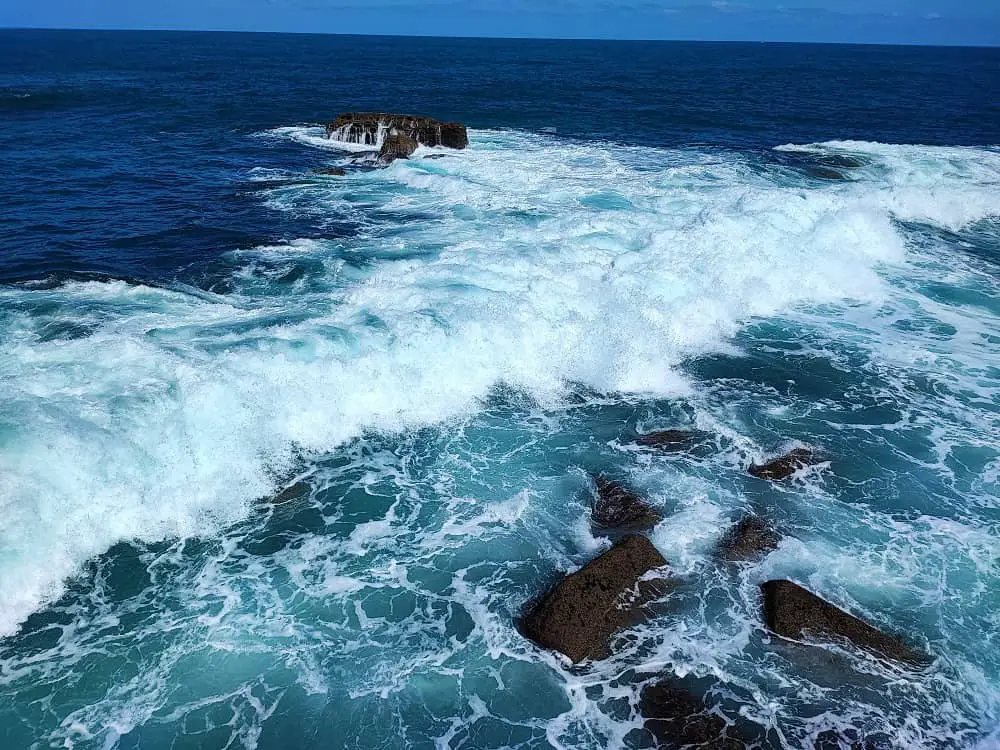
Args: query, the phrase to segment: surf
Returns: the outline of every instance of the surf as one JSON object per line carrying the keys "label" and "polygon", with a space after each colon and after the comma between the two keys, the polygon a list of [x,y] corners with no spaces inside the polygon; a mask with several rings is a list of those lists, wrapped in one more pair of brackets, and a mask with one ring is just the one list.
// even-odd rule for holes
{"label": "surf", "polygon": [[[497,596],[468,580],[474,558],[454,542],[460,533],[480,543],[498,533],[511,554],[520,547],[507,533],[537,521],[541,487],[571,497],[576,468],[566,465],[564,485],[539,471],[541,447],[571,419],[571,404],[646,410],[646,427],[663,418],[635,404],[688,404],[684,419],[727,436],[719,466],[733,468],[770,450],[736,408],[742,398],[767,401],[774,391],[697,377],[691,366],[769,346],[760,327],[790,325],[804,333],[799,347],[854,368],[856,352],[883,365],[905,392],[904,369],[932,372],[936,361],[912,353],[928,344],[928,329],[894,326],[913,304],[968,338],[954,350],[955,375],[985,398],[994,392],[975,365],[992,316],[938,303],[924,292],[928,269],[941,262],[972,284],[977,262],[948,260],[907,226],[959,233],[1000,213],[994,190],[1000,159],[994,151],[841,142],[780,148],[785,153],[848,153],[865,162],[843,180],[824,181],[756,154],[707,149],[667,149],[578,141],[522,131],[477,130],[469,150],[437,159],[412,158],[381,170],[354,169],[339,179],[287,175],[261,197],[271,210],[315,217],[360,213],[356,237],[298,240],[234,251],[229,293],[120,281],[70,281],[46,288],[15,284],[0,291],[4,403],[0,545],[0,634],[12,635],[30,614],[59,601],[72,577],[119,542],[164,546],[154,566],[184,554],[183,540],[227,540],[214,558],[243,571],[233,580],[213,563],[199,564],[179,577],[177,596],[239,589],[232,608],[204,616],[251,638],[245,597],[270,595],[244,578],[253,566],[237,550],[246,526],[260,531],[259,504],[299,474],[339,488],[331,457],[359,467],[354,487],[378,486],[370,513],[343,541],[298,540],[264,565],[269,576],[284,569],[276,610],[295,634],[305,625],[286,596],[341,602],[381,587],[454,600],[457,633],[468,617],[490,651],[524,658],[513,632],[496,618]],[[653,539],[680,571],[700,571],[711,535],[738,500],[735,488],[649,466],[648,489],[677,505]],[[751,639],[747,600],[729,614],[721,598],[708,605],[725,623],[692,625],[719,652],[698,654],[689,634],[636,646],[649,660],[679,664],[690,658],[746,683],[725,642]],[[576,746],[589,721],[620,740],[631,726],[591,713],[581,684],[546,679],[557,703],[570,706],[550,717],[545,734],[555,745]],[[376,667],[351,683],[355,696],[393,692],[401,679],[377,651],[416,623],[429,625],[427,610],[400,624],[384,612],[362,647]],[[783,546],[766,565],[771,572],[828,567],[846,580],[869,575],[819,538]],[[956,545],[962,555],[992,555],[975,524],[945,530],[929,521],[910,536],[873,524],[893,544]],[[449,479],[442,467],[473,467],[495,478],[503,455],[518,455],[521,440],[532,461],[508,471],[539,488],[493,494],[474,477]],[[351,166],[351,156],[314,126],[288,126],[258,135],[321,150],[333,163]],[[425,437],[440,453],[431,483],[449,482],[443,510],[431,511],[433,492],[396,463],[395,451],[418,465]],[[443,548],[449,559],[450,594],[409,581],[405,572]],[[557,559],[573,563],[601,543],[570,521],[572,534]],[[943,432],[957,440],[976,410],[958,402],[953,412],[915,418],[944,420]],[[332,690],[311,661],[295,667],[310,692]],[[84,710],[73,725],[96,737],[103,709]],[[913,594],[892,556],[888,585]],[[820,482],[808,489],[820,508],[834,502]],[[487,437],[500,421],[517,440]],[[494,575],[506,582],[510,562],[496,561]],[[879,582],[866,580],[851,591],[862,597]],[[936,728],[912,735],[915,744],[930,742]],[[837,338],[852,342],[852,355],[832,348]],[[480,514],[471,503],[486,494],[492,504]],[[576,424],[576,440],[599,427]],[[827,511],[835,524],[852,524],[845,515]],[[554,530],[542,526],[541,539],[553,545]],[[464,645],[453,652],[476,661]]]}

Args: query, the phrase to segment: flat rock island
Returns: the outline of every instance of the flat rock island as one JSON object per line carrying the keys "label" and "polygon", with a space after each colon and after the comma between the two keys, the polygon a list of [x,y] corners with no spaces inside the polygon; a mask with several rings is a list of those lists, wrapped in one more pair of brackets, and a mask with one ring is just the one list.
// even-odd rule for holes
{"label": "flat rock island", "polygon": [[466,126],[460,123],[440,121],[429,117],[375,112],[353,112],[340,114],[333,122],[326,125],[325,130],[328,139],[351,143],[380,147],[388,136],[402,135],[424,146],[442,146],[455,149],[465,149],[469,143],[468,135]]}

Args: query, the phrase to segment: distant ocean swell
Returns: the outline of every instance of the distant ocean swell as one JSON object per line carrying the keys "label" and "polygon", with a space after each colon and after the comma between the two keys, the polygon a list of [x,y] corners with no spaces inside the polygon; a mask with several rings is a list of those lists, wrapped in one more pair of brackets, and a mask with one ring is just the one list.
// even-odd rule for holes
{"label": "distant ocean swell", "polygon": [[[162,715],[169,679],[223,662],[248,676],[235,693],[193,695],[172,709],[183,716],[220,705],[228,731],[253,747],[283,692],[252,674],[286,670],[304,697],[343,690],[356,699],[382,697],[358,722],[400,719],[417,689],[440,746],[465,738],[477,720],[518,744],[621,745],[640,721],[628,711],[627,658],[596,665],[591,676],[560,671],[551,655],[533,655],[511,626],[512,613],[552,570],[578,565],[598,550],[578,498],[586,462],[614,462],[669,510],[653,539],[690,586],[680,593],[681,626],[643,625],[627,651],[643,664],[725,681],[728,700],[773,743],[797,747],[824,728],[865,727],[910,747],[986,746],[1000,711],[1000,652],[978,641],[997,628],[1000,386],[996,266],[1000,241],[1000,150],[846,142],[780,147],[773,152],[627,147],[511,131],[474,131],[470,150],[397,162],[387,169],[327,177],[273,169],[252,171],[270,210],[351,220],[356,236],[298,240],[234,252],[231,294],[106,280],[0,288],[0,395],[6,406],[0,431],[0,634],[12,635],[31,613],[59,601],[84,564],[126,540],[154,545],[138,555],[157,593],[141,585],[125,607],[101,606],[99,589],[84,606],[95,627],[62,634],[46,648],[85,662],[120,617],[134,617],[138,633],[164,631],[164,656],[154,665],[124,657],[120,685],[61,722],[50,740],[106,742]],[[799,577],[878,621],[888,613],[940,658],[925,680],[886,682],[881,665],[852,687],[788,676],[784,655],[763,648],[751,615],[755,583],[778,575]],[[790,537],[759,568],[730,578],[710,569],[704,553],[733,512],[756,502],[777,502]],[[811,477],[782,500],[760,498],[740,483],[740,467],[805,437],[851,466]],[[706,464],[666,462],[633,452],[626,432],[681,423],[717,434],[717,451]],[[276,536],[264,500],[303,478],[310,487],[297,517]],[[330,150],[331,163],[350,163],[316,128],[301,125],[257,135]],[[50,676],[26,654],[2,660],[6,682]],[[538,684],[539,712],[504,704],[502,686]],[[172,630],[189,627],[218,646],[218,656]]]}

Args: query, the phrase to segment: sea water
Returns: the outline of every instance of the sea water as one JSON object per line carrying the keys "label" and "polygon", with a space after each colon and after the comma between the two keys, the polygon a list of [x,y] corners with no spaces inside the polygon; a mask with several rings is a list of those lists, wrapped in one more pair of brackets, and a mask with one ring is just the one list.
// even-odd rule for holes
{"label": "sea water", "polygon": [[[892,748],[993,748],[1000,744],[1000,249],[1000,53],[993,51],[762,45],[635,44],[243,35],[7,31],[0,33],[0,149],[4,152],[0,321],[0,736],[7,748],[649,747],[637,701],[643,685],[670,676],[704,699],[760,748],[808,748],[827,729]],[[610,657],[574,666],[522,639],[514,625],[526,602],[609,546],[589,528],[590,475],[602,471],[630,485],[664,516],[650,534],[677,580],[653,618],[619,633]],[[933,656],[925,670],[897,667],[843,647],[795,648],[768,634],[761,621],[758,583],[788,577]],[[469,150],[420,149],[412,159],[371,170],[322,131],[341,110],[405,110],[468,122]],[[779,547],[755,565],[721,566],[712,553],[724,529],[749,511],[767,518],[783,536]],[[779,485],[749,477],[745,468],[799,445],[821,450],[824,462]],[[666,455],[636,448],[636,434],[675,427],[710,435],[707,448]],[[407,77],[419,61],[436,60],[440,76]],[[343,178],[314,172],[344,165]]]}

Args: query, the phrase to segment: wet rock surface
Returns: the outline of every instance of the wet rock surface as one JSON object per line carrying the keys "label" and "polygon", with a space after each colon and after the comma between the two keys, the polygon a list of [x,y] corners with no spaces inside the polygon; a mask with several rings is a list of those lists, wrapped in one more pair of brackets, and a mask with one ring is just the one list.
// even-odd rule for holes
{"label": "wet rock surface", "polygon": [[761,585],[765,622],[771,631],[781,636],[796,640],[803,640],[807,638],[836,638],[845,639],[860,647],[892,659],[917,664],[926,661],[926,656],[912,649],[900,638],[886,634],[865,622],[817,596],[795,583],[785,580],[772,580]]}
{"label": "wet rock surface", "polygon": [[671,430],[656,431],[639,435],[634,442],[639,445],[667,452],[685,450],[698,441],[700,433],[690,430],[671,429]]}
{"label": "wet rock surface", "polygon": [[567,576],[531,607],[520,623],[520,630],[526,637],[540,645],[560,652],[576,663],[603,648],[609,637],[622,623],[638,591],[638,585],[645,574],[665,566],[666,560],[645,536],[629,535],[576,572]]}
{"label": "wet rock surface", "polygon": [[818,463],[820,459],[817,453],[811,449],[805,448],[796,448],[788,453],[761,465],[751,464],[748,471],[751,475],[761,479],[770,480],[781,480],[789,477],[798,471],[811,465]]}
{"label": "wet rock surface", "polygon": [[646,687],[643,691],[640,702],[640,709],[645,719],[645,727],[654,736],[659,748],[701,748],[705,750],[741,750],[747,747],[747,743],[734,732],[720,716],[709,712],[702,700],[668,682],[660,682]]}
{"label": "wet rock surface", "polygon": [[761,557],[778,546],[781,537],[766,520],[754,515],[747,515],[728,530],[719,541],[716,551],[716,557],[721,560],[728,561],[751,561]]}
{"label": "wet rock surface", "polygon": [[346,171],[341,167],[332,167],[318,170],[314,173],[319,175],[334,176],[346,176]]}
{"label": "wet rock surface", "polygon": [[353,112],[339,115],[337,119],[326,126],[325,130],[328,138],[341,141],[366,145],[377,146],[380,141],[380,137],[395,134],[404,135],[422,145],[429,146],[442,146],[458,149],[462,149],[468,146],[468,136],[466,127],[459,123],[443,122],[429,117],[375,112]]}
{"label": "wet rock surface", "polygon": [[398,159],[408,159],[418,147],[418,142],[407,136],[398,134],[386,137],[381,147],[377,160],[379,164],[384,166],[389,164]]}
{"label": "wet rock surface", "polygon": [[603,476],[595,476],[594,480],[596,487],[596,496],[592,510],[592,523],[600,531],[617,530],[640,530],[652,527],[661,520],[661,515],[644,500],[624,486]]}
{"label": "wet rock surface", "polygon": [[892,741],[887,735],[880,733],[861,738],[856,730],[849,730],[843,733],[839,733],[835,730],[828,730],[821,733],[816,739],[813,750],[894,750],[895,746]]}
{"label": "wet rock surface", "polygon": [[281,505],[308,496],[311,491],[310,485],[307,482],[301,481],[290,485],[274,496],[271,502],[276,505]]}

